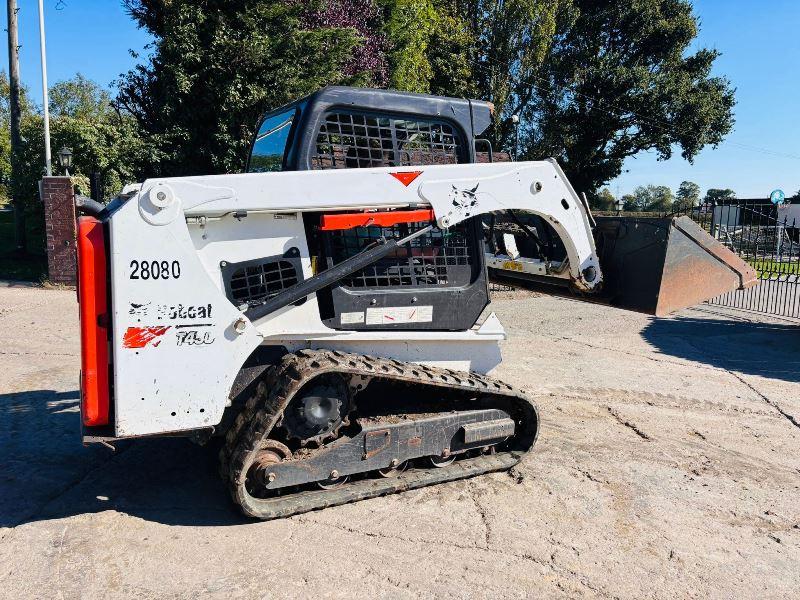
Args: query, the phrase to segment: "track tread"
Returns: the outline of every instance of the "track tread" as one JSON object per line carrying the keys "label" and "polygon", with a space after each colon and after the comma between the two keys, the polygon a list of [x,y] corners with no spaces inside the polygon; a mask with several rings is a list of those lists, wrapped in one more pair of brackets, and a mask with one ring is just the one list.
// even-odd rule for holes
{"label": "track tread", "polygon": [[[387,494],[510,468],[534,445],[538,434],[538,414],[535,404],[522,392],[509,385],[486,376],[365,355],[351,354],[340,351],[304,349],[287,355],[276,365],[270,367],[225,437],[225,442],[220,452],[220,474],[227,483],[233,500],[247,516],[262,519],[277,518]],[[253,498],[244,487],[248,471],[256,454],[294,395],[305,383],[322,374],[331,372],[385,378],[408,383],[494,395],[513,400],[525,415],[524,428],[531,444],[523,451],[513,451],[460,460],[445,468],[409,472],[392,479],[355,481],[333,490],[313,490],[267,499]]]}

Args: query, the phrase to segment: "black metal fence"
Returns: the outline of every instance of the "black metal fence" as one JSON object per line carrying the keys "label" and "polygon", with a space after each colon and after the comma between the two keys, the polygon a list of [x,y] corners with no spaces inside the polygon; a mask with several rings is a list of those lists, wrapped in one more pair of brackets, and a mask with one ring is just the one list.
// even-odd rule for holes
{"label": "black metal fence", "polygon": [[714,237],[738,254],[755,268],[760,280],[758,285],[750,289],[731,292],[713,299],[708,303],[789,318],[800,319],[800,205],[777,205],[759,200],[732,200],[719,203],[710,203],[677,211],[690,216]]}

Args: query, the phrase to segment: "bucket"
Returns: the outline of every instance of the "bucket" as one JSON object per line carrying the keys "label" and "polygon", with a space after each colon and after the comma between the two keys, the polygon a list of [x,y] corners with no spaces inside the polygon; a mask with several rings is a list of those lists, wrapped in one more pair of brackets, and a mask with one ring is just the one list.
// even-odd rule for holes
{"label": "bucket", "polygon": [[598,217],[594,235],[604,279],[601,297],[592,299],[623,308],[660,316],[700,303],[731,291],[753,287],[758,281],[757,272],[737,255],[715,239],[688,217]]}

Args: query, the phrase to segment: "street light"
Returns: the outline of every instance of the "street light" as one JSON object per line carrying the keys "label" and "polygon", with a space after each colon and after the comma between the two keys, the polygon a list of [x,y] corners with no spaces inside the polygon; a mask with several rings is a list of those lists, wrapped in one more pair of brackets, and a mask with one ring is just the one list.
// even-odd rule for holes
{"label": "street light", "polygon": [[72,150],[64,145],[59,151],[58,158],[59,156],[59,163],[62,168],[64,168],[66,175],[69,176],[69,169],[72,165]]}

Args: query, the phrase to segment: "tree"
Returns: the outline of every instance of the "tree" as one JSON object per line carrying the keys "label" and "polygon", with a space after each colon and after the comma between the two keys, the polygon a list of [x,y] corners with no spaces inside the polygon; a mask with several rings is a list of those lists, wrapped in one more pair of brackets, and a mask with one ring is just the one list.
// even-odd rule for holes
{"label": "tree", "polygon": [[[106,120],[86,119],[68,116],[57,116],[50,119],[51,146],[55,151],[64,146],[71,148],[73,153],[73,164],[70,170],[73,183],[81,194],[89,195],[89,175],[96,171],[101,173],[101,182],[107,196],[118,193],[125,184],[142,180],[148,156],[147,144],[139,135],[135,122],[129,117],[121,117],[115,113]],[[23,116],[22,131],[25,141],[23,148],[24,168],[20,184],[23,188],[28,199],[31,212],[36,216],[42,210],[38,195],[38,182],[41,178],[44,161],[43,119],[40,113]],[[56,175],[60,167],[55,166]]]}
{"label": "tree", "polygon": [[623,211],[635,211],[639,210],[637,202],[637,198],[632,194],[627,194],[622,196],[621,200],[623,204]]}
{"label": "tree", "polygon": [[603,211],[612,211],[617,209],[617,203],[616,199],[610,190],[606,187],[601,190],[597,193],[589,196],[592,208]]}
{"label": "tree", "polygon": [[633,209],[642,212],[667,212],[672,206],[674,199],[672,192],[668,186],[662,186],[648,185],[646,186],[640,186],[635,189],[633,195]]}
{"label": "tree", "polygon": [[[431,88],[433,93],[476,97],[493,102],[495,108],[493,129],[487,134],[496,148],[510,148],[514,137],[513,115],[519,115],[529,106],[536,93],[536,78],[556,31],[556,17],[558,8],[565,0],[546,2],[539,0],[438,0],[438,13],[450,21],[432,40],[432,62],[440,67],[445,66],[447,76],[454,70],[447,63],[468,66],[470,83],[465,85],[464,74],[456,74],[457,88],[453,88],[445,77],[434,75]],[[441,53],[444,48],[450,49],[444,58]]]}
{"label": "tree", "polygon": [[[351,61],[364,39],[354,27],[329,26],[323,2],[298,2],[294,0],[208,0],[200,3],[187,0],[124,0],[125,6],[137,23],[154,37],[149,59],[124,75],[118,82],[117,106],[131,112],[147,137],[152,151],[150,175],[188,175],[238,171],[244,167],[251,139],[258,121],[264,112],[330,84],[345,83],[367,85],[380,77],[370,70],[353,72],[361,63]],[[364,2],[346,4],[364,6]]]}
{"label": "tree", "polygon": [[712,76],[711,70],[719,52],[703,48],[691,52],[698,25],[689,0],[604,0],[573,0],[558,4],[557,29],[540,68],[529,83],[532,101],[524,106],[526,157],[554,156],[558,158],[576,189],[590,191],[620,174],[625,158],[644,150],[654,150],[660,159],[669,159],[676,145],[684,158],[691,161],[704,146],[719,144],[733,126],[734,91],[726,79]]}
{"label": "tree", "polygon": [[[11,179],[11,149],[10,126],[11,113],[10,94],[10,84],[8,75],[5,70],[0,70],[0,207],[11,199],[9,186]],[[20,106],[22,115],[30,114],[35,108],[30,100],[27,88],[23,85],[20,89]]]}
{"label": "tree", "polygon": [[492,99],[478,89],[478,83],[473,76],[473,61],[475,40],[474,31],[469,22],[460,15],[454,8],[448,8],[445,2],[438,1],[433,3],[436,8],[436,21],[427,50],[426,58],[431,68],[430,93],[438,95],[471,98]]}
{"label": "tree", "polygon": [[388,82],[388,68],[386,56],[388,45],[386,38],[382,31],[382,16],[373,0],[324,0],[326,1],[310,2],[311,8],[302,14],[301,19],[302,27],[310,29],[352,29],[362,40],[353,48],[352,53],[343,63],[342,71],[345,76],[354,78],[354,83],[368,84],[383,87]]}
{"label": "tree", "polygon": [[708,203],[732,200],[736,198],[736,194],[733,190],[729,189],[721,189],[711,188],[707,190],[704,202]]}
{"label": "tree", "polygon": [[[73,149],[72,179],[82,193],[88,194],[88,175],[94,171],[102,172],[104,188],[110,193],[117,193],[124,184],[140,180],[148,151],[138,132],[135,121],[129,116],[117,113],[108,106],[108,95],[95,83],[79,75],[72,79],[56,83],[49,90],[53,112],[51,120],[51,147],[55,150],[65,145]],[[30,218],[34,229],[43,227],[43,206],[39,198],[38,183],[43,176],[44,162],[43,117],[39,109],[27,100],[27,90],[23,89],[21,129],[23,143],[20,150],[21,168],[15,184],[24,203],[26,216]],[[0,130],[0,171],[5,181],[9,173],[10,148],[7,142],[8,128],[3,126]],[[7,118],[7,95],[1,93],[8,85],[7,75],[0,72],[0,121]]]}
{"label": "tree", "polygon": [[62,116],[88,120],[101,121],[107,119],[115,112],[112,103],[110,94],[95,82],[86,78],[78,72],[74,78],[56,83],[49,89],[49,106],[51,116],[57,118]]}
{"label": "tree", "polygon": [[387,2],[384,7],[386,23],[385,28],[387,37],[391,44],[389,58],[391,70],[389,86],[395,89],[429,94],[433,70],[428,55],[429,43],[439,24],[440,18],[431,0],[412,0],[403,2]]}
{"label": "tree", "polygon": [[676,196],[677,200],[685,207],[692,207],[698,204],[700,200],[700,187],[696,183],[688,181],[683,181],[679,187]]}
{"label": "tree", "polygon": [[555,15],[558,2],[543,2],[539,0],[383,0],[387,36],[392,47],[390,54],[390,80],[392,87],[404,90],[459,97],[475,97],[490,101],[495,105],[494,127],[488,134],[496,148],[509,147],[514,131],[510,116],[518,113],[530,100],[533,89],[528,81],[540,66],[555,29]]}

